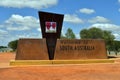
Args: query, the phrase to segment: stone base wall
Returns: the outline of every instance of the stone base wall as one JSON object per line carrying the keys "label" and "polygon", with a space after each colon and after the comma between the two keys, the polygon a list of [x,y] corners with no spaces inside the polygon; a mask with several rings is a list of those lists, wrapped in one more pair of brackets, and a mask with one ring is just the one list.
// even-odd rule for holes
{"label": "stone base wall", "polygon": [[62,39],[58,39],[57,41],[55,53],[54,58],[56,60],[61,60],[76,59],[107,59],[107,53],[105,45],[105,41],[103,40],[93,40],[95,39],[87,40],[80,40],[78,39],[74,40]]}
{"label": "stone base wall", "polygon": [[18,42],[18,44],[16,56],[16,60],[48,60],[49,59],[48,54],[46,43],[46,39],[20,39]]}

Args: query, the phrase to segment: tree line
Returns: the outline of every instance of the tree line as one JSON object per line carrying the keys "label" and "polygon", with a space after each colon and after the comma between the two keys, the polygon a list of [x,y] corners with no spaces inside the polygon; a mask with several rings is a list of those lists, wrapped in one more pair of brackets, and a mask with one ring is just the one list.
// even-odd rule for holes
{"label": "tree line", "polygon": [[[81,30],[79,33],[80,38],[83,39],[104,39],[106,44],[106,47],[109,52],[109,55],[111,51],[113,51],[117,54],[119,51],[120,53],[120,41],[116,41],[115,38],[115,37],[112,33],[111,31],[103,30],[99,28],[94,27],[87,29],[85,29]],[[71,28],[68,28],[65,34],[66,35],[61,34],[61,39],[76,39],[76,37],[74,33]],[[9,48],[10,47],[15,51],[17,47],[18,40],[15,40],[8,43]]]}
{"label": "tree line", "polygon": [[2,48],[7,48],[7,46],[0,46],[0,50]]}
{"label": "tree line", "polygon": [[[93,27],[92,28],[86,29],[81,30],[79,34],[80,38],[83,39],[104,39],[106,44],[106,48],[110,55],[111,50],[112,51],[114,51],[117,56],[118,51],[119,53],[120,51],[120,41],[117,41],[116,42],[115,37],[112,33],[111,31],[103,30],[99,28]],[[73,29],[68,28],[66,34],[63,36],[62,34],[61,38],[66,39],[76,39],[76,37],[72,30]]]}

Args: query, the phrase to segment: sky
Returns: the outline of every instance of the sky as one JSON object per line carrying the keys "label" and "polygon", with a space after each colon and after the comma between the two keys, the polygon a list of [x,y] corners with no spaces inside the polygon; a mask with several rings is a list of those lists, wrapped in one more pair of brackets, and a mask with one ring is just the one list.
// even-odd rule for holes
{"label": "sky", "polygon": [[95,27],[100,28],[103,30],[107,30],[111,31],[114,36],[115,36],[115,40],[120,40],[120,0],[0,0],[0,46],[7,46],[9,41],[15,40],[21,38],[42,38],[41,32],[39,19],[38,16],[38,11],[52,12],[53,13],[64,14],[64,19],[62,29],[62,33],[64,36],[68,28],[71,28],[75,34],[78,39],[80,39],[80,37],[79,32],[83,29],[88,29],[92,27]]}

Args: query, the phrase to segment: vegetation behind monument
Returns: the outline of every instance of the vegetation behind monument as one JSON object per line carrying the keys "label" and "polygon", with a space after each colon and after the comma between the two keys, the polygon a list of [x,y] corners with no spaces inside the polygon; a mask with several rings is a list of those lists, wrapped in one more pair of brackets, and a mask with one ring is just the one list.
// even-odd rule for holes
{"label": "vegetation behind monument", "polygon": [[68,28],[66,34],[65,35],[67,39],[75,39],[76,37],[72,30],[73,29]]}
{"label": "vegetation behind monument", "polygon": [[118,53],[120,50],[120,41],[116,41],[114,40],[115,38],[113,34],[112,35],[111,31],[103,30],[102,29],[93,27],[94,28],[86,29],[81,30],[80,35],[81,39],[104,39],[106,43],[107,51],[108,49],[110,55],[110,51],[114,51],[117,55],[117,51]]}
{"label": "vegetation behind monument", "polygon": [[8,47],[12,48],[14,52],[17,48],[18,40],[14,40],[8,43]]}
{"label": "vegetation behind monument", "polygon": [[[81,39],[104,39],[105,40],[107,49],[109,52],[110,54],[110,51],[114,51],[117,55],[117,52],[120,52],[120,41],[116,41],[114,40],[115,38],[113,34],[109,31],[100,29],[101,28],[96,28],[95,27],[88,29],[84,29],[80,31],[80,35]],[[75,39],[76,37],[74,33],[71,28],[68,28],[65,34],[66,35],[61,34],[61,39]],[[19,40],[16,40],[12,41],[8,43],[8,47],[12,48],[14,51],[16,50],[17,46],[17,41]]]}

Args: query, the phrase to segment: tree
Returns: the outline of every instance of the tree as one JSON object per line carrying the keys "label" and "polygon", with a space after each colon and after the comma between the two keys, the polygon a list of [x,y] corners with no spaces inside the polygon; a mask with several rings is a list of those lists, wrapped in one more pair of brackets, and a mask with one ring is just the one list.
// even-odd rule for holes
{"label": "tree", "polygon": [[104,34],[103,39],[105,40],[107,49],[108,49],[110,55],[110,51],[114,51],[115,50],[114,47],[115,47],[114,40],[115,38],[113,34],[109,31],[104,30]]}
{"label": "tree", "polygon": [[80,37],[83,39],[87,39],[91,37],[88,36],[90,35],[87,29],[83,29],[80,33]]}
{"label": "tree", "polygon": [[12,41],[8,43],[8,47],[12,48],[14,52],[16,50],[17,46],[18,40],[13,40],[15,41]]}
{"label": "tree", "polygon": [[90,37],[93,39],[102,39],[103,37],[103,32],[100,28],[96,28],[94,27],[89,29]]}
{"label": "tree", "polygon": [[65,36],[67,39],[75,39],[76,38],[74,33],[73,33],[72,29],[68,28],[66,33]]}
{"label": "tree", "polygon": [[100,28],[96,28],[95,27],[88,29],[84,29],[80,31],[80,35],[81,39],[105,39],[105,40],[109,45],[109,42],[113,41],[115,38],[113,34],[109,31],[105,30],[101,30]]}
{"label": "tree", "polygon": [[111,44],[109,43],[114,44],[112,43],[115,38],[113,34],[109,31],[104,30],[103,34],[104,32],[103,39],[107,40],[106,41],[106,44]]}
{"label": "tree", "polygon": [[5,46],[0,46],[0,50],[2,48],[8,48]]}
{"label": "tree", "polygon": [[94,28],[87,29],[89,30],[85,29],[81,30],[80,35],[81,39],[103,39],[103,31],[101,29],[93,27]]}
{"label": "tree", "polygon": [[109,31],[105,30],[101,30],[100,28],[96,28],[95,27],[88,29],[84,29],[80,31],[80,35],[81,39],[104,39],[106,43],[107,47],[107,48],[110,54],[111,49],[112,51],[113,49],[113,42],[115,38],[113,34]]}
{"label": "tree", "polygon": [[114,41],[112,47],[113,45],[112,50],[115,52],[116,56],[119,51],[120,53],[120,41]]}

